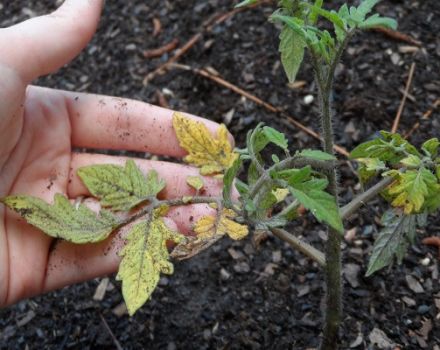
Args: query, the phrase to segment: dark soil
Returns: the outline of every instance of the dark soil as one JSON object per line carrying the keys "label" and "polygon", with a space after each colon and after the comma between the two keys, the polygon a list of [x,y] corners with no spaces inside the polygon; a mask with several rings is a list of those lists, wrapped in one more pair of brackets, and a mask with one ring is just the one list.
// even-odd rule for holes
{"label": "dark soil", "polygon": [[[270,237],[256,250],[249,241],[233,242],[227,240],[189,261],[176,264],[175,275],[162,279],[152,299],[134,317],[116,316],[114,308],[122,302],[119,284],[112,279],[103,301],[92,300],[99,279],[19,303],[0,312],[0,349],[115,349],[115,339],[126,349],[312,349],[318,346],[322,318],[323,276],[316,265],[275,238]],[[294,127],[281,124],[278,116],[193,73],[174,70],[156,78],[147,87],[142,84],[143,77],[169,58],[168,54],[149,60],[143,58],[142,51],[159,47],[176,38],[183,43],[200,30],[201,23],[215,13],[231,10],[232,0],[188,0],[184,1],[132,0],[128,1],[107,1],[98,33],[80,57],[54,75],[41,79],[38,83],[50,87],[120,96],[158,103],[158,93],[163,94],[171,108],[190,112],[221,122],[229,111],[234,110],[229,126],[240,147],[248,129],[261,121],[288,133],[292,147],[318,147],[319,143]],[[409,139],[417,144],[430,137],[440,137],[440,115],[438,109],[427,119],[422,116],[440,96],[440,6],[437,0],[385,0],[378,7],[379,12],[398,19],[401,31],[421,41],[424,46],[416,52],[404,53],[409,44],[393,40],[379,33],[371,32],[357,35],[339,67],[335,92],[335,106],[339,119],[335,122],[337,143],[349,149],[358,143],[371,137],[380,129],[390,129],[399,105],[411,62],[417,62],[410,99],[406,103],[399,130],[404,133],[418,121],[421,125]],[[377,199],[348,224],[356,230],[355,240],[344,244],[344,261],[347,265],[344,301],[345,315],[341,335],[342,348],[377,349],[373,339],[376,333],[402,349],[439,349],[440,292],[437,251],[420,243],[422,237],[440,234],[440,217],[431,217],[427,229],[420,232],[419,239],[401,265],[365,278],[366,266],[383,207]],[[266,20],[273,7],[266,5],[236,15],[207,34],[179,62],[195,67],[212,67],[226,79],[286,111],[314,130],[319,130],[316,98],[310,105],[303,102],[306,95],[317,96],[308,64],[297,77],[306,84],[297,90],[288,88],[280,65],[277,50],[278,30]],[[0,1],[0,24],[7,26],[35,15],[43,14],[54,8],[54,1]],[[324,229],[309,218],[291,229],[322,248]],[[343,202],[351,200],[357,182],[349,168],[342,170]],[[162,32],[153,38],[153,18],[160,19]],[[114,339],[103,323],[104,318],[114,335]]]}

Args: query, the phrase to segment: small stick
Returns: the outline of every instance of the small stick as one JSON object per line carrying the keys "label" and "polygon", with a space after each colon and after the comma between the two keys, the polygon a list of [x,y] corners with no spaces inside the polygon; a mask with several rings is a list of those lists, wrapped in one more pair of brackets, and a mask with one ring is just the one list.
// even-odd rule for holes
{"label": "small stick", "polygon": [[117,349],[118,350],[123,350],[123,349],[119,342],[110,328],[107,322],[101,313],[99,313],[99,315],[106,329],[110,335]]}
{"label": "small stick", "polygon": [[419,41],[408,35],[398,31],[387,28],[382,27],[378,27],[373,29],[375,31],[383,34],[395,40],[408,43],[416,46],[421,47],[423,43]]}
{"label": "small stick", "polygon": [[[288,123],[292,124],[299,129],[303,131],[316,139],[321,140],[320,135],[316,132],[307,127],[294,118],[295,117],[290,116],[278,107],[276,107],[269,103],[262,100],[256,96],[244,90],[220,77],[210,73],[204,69],[193,68],[189,66],[180,64],[173,64],[172,66],[176,68],[189,71],[207,78],[236,93],[254,102],[258,105],[262,106],[271,112],[276,113],[280,115],[288,121]],[[337,152],[345,156],[349,156],[349,152],[344,148],[335,144],[334,148]],[[286,122],[283,118],[279,120],[286,125]]]}
{"label": "small stick", "polygon": [[143,56],[146,58],[153,58],[162,56],[165,53],[169,52],[173,50],[178,46],[179,42],[180,41],[176,38],[170,42],[166,44],[161,47],[155,49],[147,50],[143,51]]}
{"label": "small stick", "polygon": [[180,49],[176,51],[175,55],[166,62],[157,68],[146,76],[143,81],[144,86],[158,75],[164,73],[172,64],[176,62],[202,38],[205,32],[210,32],[215,26],[220,24],[224,22],[231,17],[240,12],[257,6],[268,1],[262,1],[258,3],[250,6],[235,9],[231,11],[225,13],[217,14],[208,19],[202,26],[202,29],[196,34],[189,39]]}
{"label": "small stick", "polygon": [[412,81],[414,73],[415,67],[415,63],[414,61],[411,65],[408,76],[404,93],[400,104],[395,118],[393,124],[391,131],[392,133],[396,133],[396,132],[398,128],[401,117],[405,104],[406,100],[408,96]]}
{"label": "small stick", "polygon": [[428,237],[422,240],[422,243],[425,245],[430,245],[435,246],[437,247],[439,251],[438,252],[438,256],[440,260],[440,237],[432,236],[430,237]]}
{"label": "small stick", "polygon": [[[429,119],[434,111],[440,106],[440,99],[437,99],[433,104],[433,106],[423,114],[422,119]],[[420,126],[420,122],[418,120],[409,131],[408,130],[404,136],[405,140],[406,139],[414,133]]]}
{"label": "small stick", "polygon": [[162,27],[160,20],[157,18],[153,18],[153,37],[155,37],[160,34]]}

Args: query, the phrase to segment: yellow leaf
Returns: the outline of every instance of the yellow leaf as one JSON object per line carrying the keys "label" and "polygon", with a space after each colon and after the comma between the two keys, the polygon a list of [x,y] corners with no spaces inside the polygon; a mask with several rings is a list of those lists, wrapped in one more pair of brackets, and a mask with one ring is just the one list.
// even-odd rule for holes
{"label": "yellow leaf", "polygon": [[223,235],[227,234],[230,238],[234,240],[238,240],[242,239],[248,235],[248,226],[237,223],[233,220],[236,216],[235,212],[230,209],[224,209],[221,215],[220,219],[217,224],[217,218],[213,216],[205,216],[198,220],[195,226],[194,230],[197,234],[199,239],[208,239],[214,236],[219,235]]}
{"label": "yellow leaf", "polygon": [[120,264],[118,273],[116,279],[122,281],[122,292],[129,314],[132,315],[147,301],[156,287],[160,277],[160,273],[173,274],[173,266],[169,259],[169,253],[166,244],[167,240],[171,240],[177,243],[183,242],[184,236],[169,229],[158,215],[163,214],[162,207],[154,213],[152,222],[143,221],[134,225],[129,233],[127,237],[127,243],[120,253],[122,260]]}
{"label": "yellow leaf", "polygon": [[205,125],[201,122],[195,121],[176,112],[173,116],[173,126],[181,147],[185,149],[189,154],[183,159],[188,163],[200,168],[200,174],[205,175],[210,175],[222,173],[231,166],[237,158],[238,154],[234,152],[231,145],[228,140],[226,127],[222,125],[219,127],[216,138],[213,137]]}
{"label": "yellow leaf", "polygon": [[203,188],[204,184],[203,179],[199,176],[188,176],[186,179],[187,184],[198,191]]}
{"label": "yellow leaf", "polygon": [[274,190],[273,189],[272,193],[275,197],[277,202],[278,203],[282,202],[287,196],[290,192],[288,189],[284,188],[278,188]]}

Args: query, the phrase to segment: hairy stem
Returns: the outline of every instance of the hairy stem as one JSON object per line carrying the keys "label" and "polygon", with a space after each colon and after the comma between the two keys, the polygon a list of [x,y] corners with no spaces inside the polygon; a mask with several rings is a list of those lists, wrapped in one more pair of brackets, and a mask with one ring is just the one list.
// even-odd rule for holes
{"label": "hairy stem", "polygon": [[[326,307],[325,322],[321,346],[321,350],[334,350],[338,349],[338,333],[342,317],[342,275],[341,246],[342,236],[334,229],[328,227],[328,239],[325,250],[326,258],[325,274],[326,278]],[[335,71],[346,45],[350,39],[353,33],[349,32],[344,40],[339,46],[327,70],[324,75],[325,69],[316,62],[314,64],[321,108],[321,118],[323,142],[323,148],[325,152],[332,153],[334,145],[333,134],[333,118],[331,104],[331,96]],[[337,204],[339,205],[338,194],[339,191],[337,182],[338,174],[336,167],[326,173],[329,181],[328,192],[335,196]]]}
{"label": "hairy stem", "polygon": [[386,177],[366,191],[362,193],[357,196],[349,203],[340,209],[340,214],[343,219],[345,219],[349,217],[359,209],[363,205],[375,197],[395,180],[390,177]]}
{"label": "hairy stem", "polygon": [[270,230],[275,236],[291,245],[292,247],[318,263],[321,267],[325,267],[326,263],[324,253],[307,243],[286,231],[282,229],[278,228],[274,228]]}

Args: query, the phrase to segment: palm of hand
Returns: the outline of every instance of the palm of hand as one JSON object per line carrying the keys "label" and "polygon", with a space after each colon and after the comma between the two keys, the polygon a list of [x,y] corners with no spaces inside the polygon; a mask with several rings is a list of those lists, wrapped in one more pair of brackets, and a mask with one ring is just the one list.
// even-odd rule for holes
{"label": "palm of hand", "polygon": [[[105,96],[72,93],[64,91],[28,86],[28,82],[38,76],[52,71],[66,63],[82,49],[94,32],[99,16],[101,1],[69,0],[54,15],[36,18],[5,30],[0,34],[0,102],[0,197],[16,194],[32,195],[51,203],[55,193],[61,193],[72,199],[89,194],[76,175],[76,170],[82,166],[100,163],[124,164],[126,159],[122,157],[72,152],[72,147],[85,147],[93,149],[106,149],[129,150],[178,157],[184,156],[184,152],[179,146],[172,127],[172,111],[135,101]],[[80,246],[60,241],[53,247],[54,240],[26,223],[16,215],[0,204],[0,306],[10,304],[20,299],[115,271],[119,262],[118,251],[124,242],[117,233],[104,242]],[[197,170],[187,166],[165,162],[138,159],[136,163],[145,171],[154,168],[168,184],[160,195],[167,198],[192,194],[192,189],[184,182],[187,176],[197,174]],[[175,208],[168,213],[167,224],[185,233],[191,230],[192,221],[212,210],[206,205],[202,204]],[[206,195],[218,194],[222,185],[216,180],[210,178],[205,180]],[[36,62],[33,66],[26,61],[26,43],[30,46],[34,43]],[[12,39],[23,41],[24,45],[1,52]],[[203,121],[213,131],[218,127],[215,123]],[[32,37],[31,33],[42,34],[38,38]],[[91,201],[90,205],[96,208],[98,203]]]}

